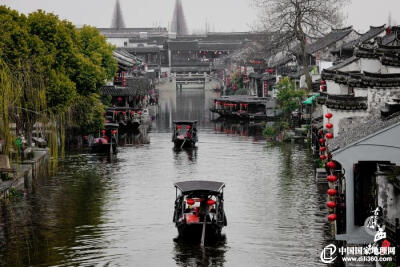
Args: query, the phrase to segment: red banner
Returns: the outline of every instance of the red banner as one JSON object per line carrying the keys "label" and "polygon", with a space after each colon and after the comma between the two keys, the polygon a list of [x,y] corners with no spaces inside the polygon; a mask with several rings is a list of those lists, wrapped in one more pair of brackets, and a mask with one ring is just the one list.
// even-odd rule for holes
{"label": "red banner", "polygon": [[268,96],[268,81],[265,80],[263,86],[264,84],[264,89],[263,87],[264,91],[264,97]]}

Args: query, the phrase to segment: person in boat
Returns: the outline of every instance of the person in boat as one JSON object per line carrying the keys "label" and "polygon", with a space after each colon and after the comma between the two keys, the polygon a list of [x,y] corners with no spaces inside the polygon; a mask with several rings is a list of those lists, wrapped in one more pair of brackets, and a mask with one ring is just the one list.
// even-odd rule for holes
{"label": "person in boat", "polygon": [[193,138],[192,137],[191,131],[190,128],[187,128],[186,138],[187,137],[189,139]]}
{"label": "person in boat", "polygon": [[203,221],[205,216],[206,216],[208,212],[207,212],[208,210],[207,201],[208,200],[204,199],[200,202],[200,206],[198,211],[198,215],[201,221]]}

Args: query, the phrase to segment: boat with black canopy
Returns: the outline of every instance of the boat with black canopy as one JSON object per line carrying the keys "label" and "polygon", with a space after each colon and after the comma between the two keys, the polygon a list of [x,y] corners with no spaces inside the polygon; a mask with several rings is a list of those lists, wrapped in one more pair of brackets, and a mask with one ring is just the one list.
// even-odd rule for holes
{"label": "boat with black canopy", "polygon": [[197,121],[181,120],[183,121],[174,121],[173,123],[174,125],[172,138],[172,142],[174,142],[174,148],[176,149],[189,148],[194,148],[197,141],[198,141],[197,128]]}
{"label": "boat with black canopy", "polygon": [[117,123],[106,123],[105,125],[105,129],[101,130],[101,134],[99,138],[95,138],[94,143],[93,143],[91,148],[93,153],[116,153],[117,151],[118,132],[119,124]]}
{"label": "boat with black canopy", "polygon": [[223,191],[225,184],[221,182],[213,181],[186,181],[174,183],[176,190],[175,210],[174,212],[173,221],[178,229],[179,237],[192,240],[198,238],[203,246],[206,238],[216,238],[220,237],[222,228],[227,225],[227,220],[224,209],[224,202]]}

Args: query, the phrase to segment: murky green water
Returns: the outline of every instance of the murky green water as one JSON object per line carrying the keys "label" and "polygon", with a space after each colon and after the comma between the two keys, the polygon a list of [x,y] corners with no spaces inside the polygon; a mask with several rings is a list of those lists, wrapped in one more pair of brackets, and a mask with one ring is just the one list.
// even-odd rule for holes
{"label": "murky green water", "polygon": [[[41,179],[33,194],[3,206],[0,260],[10,266],[26,265],[37,266],[55,265],[60,266],[236,266],[318,266],[320,252],[326,241],[326,211],[324,207],[324,195],[319,192],[313,180],[311,160],[306,149],[299,145],[267,146],[255,126],[210,121],[208,106],[210,98],[216,96],[214,92],[191,89],[180,92],[164,88],[161,92],[160,100],[161,112],[151,126],[148,136],[150,143],[121,148],[117,157],[75,153],[68,155],[62,163],[61,171],[54,177]],[[216,244],[209,244],[203,250],[198,244],[182,244],[174,241],[177,232],[172,222],[173,206],[175,195],[174,182],[193,179],[216,180],[226,182],[225,203],[228,225],[223,231],[225,239]],[[170,127],[174,119],[199,119],[199,138],[198,149],[191,152],[173,152]]]}

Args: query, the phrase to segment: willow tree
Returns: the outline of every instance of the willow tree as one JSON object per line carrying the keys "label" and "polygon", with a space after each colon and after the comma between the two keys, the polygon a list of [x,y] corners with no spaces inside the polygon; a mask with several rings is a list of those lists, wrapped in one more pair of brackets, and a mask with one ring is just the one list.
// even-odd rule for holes
{"label": "willow tree", "polygon": [[253,0],[261,10],[261,22],[274,39],[273,42],[275,47],[290,49],[297,48],[295,52],[296,56],[300,56],[304,73],[306,77],[308,90],[311,90],[311,78],[308,71],[307,40],[311,40],[322,36],[328,32],[330,28],[335,27],[341,24],[342,18],[341,9],[349,0]]}

